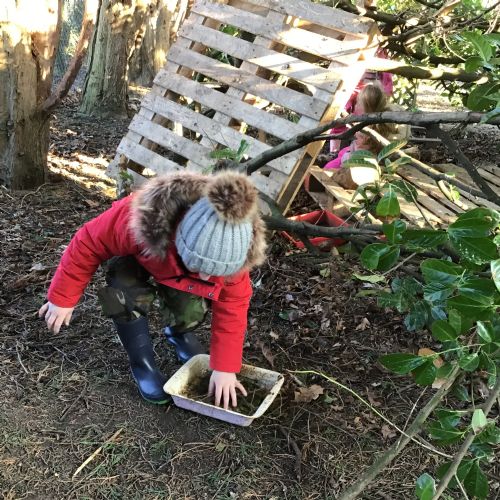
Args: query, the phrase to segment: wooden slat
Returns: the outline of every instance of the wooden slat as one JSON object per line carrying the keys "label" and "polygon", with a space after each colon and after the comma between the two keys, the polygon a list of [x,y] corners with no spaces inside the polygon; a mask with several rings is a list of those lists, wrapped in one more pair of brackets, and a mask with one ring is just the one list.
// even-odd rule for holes
{"label": "wooden slat", "polygon": [[278,23],[254,14],[244,12],[224,4],[213,3],[209,0],[200,0],[193,5],[192,11],[202,16],[235,26],[244,30],[279,42],[286,45],[326,59],[332,60],[358,49],[365,48],[367,43],[366,38],[358,38],[346,42],[331,38],[299,28],[295,28],[283,23]]}
{"label": "wooden slat", "polygon": [[211,58],[173,45],[170,50],[167,59],[177,64],[191,68],[215,80],[241,90],[263,98],[299,113],[320,120],[326,106],[324,102],[279,85],[234,67]]}
{"label": "wooden slat", "polygon": [[261,6],[270,8],[282,14],[294,16],[311,21],[321,26],[332,28],[342,32],[362,36],[368,32],[371,21],[366,18],[324,5],[306,0],[247,0],[251,3]]}
{"label": "wooden slat", "polygon": [[179,136],[170,130],[158,124],[152,122],[142,117],[137,115],[132,121],[129,127],[132,131],[139,133],[144,137],[163,147],[188,159],[193,161],[203,169],[214,163],[214,161],[210,156],[211,150],[199,144],[184,137]]}
{"label": "wooden slat", "polygon": [[323,68],[276,51],[271,50],[215,30],[206,28],[202,26],[196,26],[186,22],[183,26],[180,35],[195,41],[203,42],[208,46],[219,50],[232,56],[249,62],[277,73],[327,91],[331,94],[338,88],[341,74],[329,71]]}
{"label": "wooden slat", "polygon": [[235,98],[214,90],[202,84],[162,69],[155,78],[155,83],[174,92],[179,93],[203,105],[222,113],[228,114],[240,121],[246,122],[251,126],[262,130],[283,140],[288,139],[304,131],[304,128],[295,123],[280,117],[271,113],[267,113],[253,106]]}
{"label": "wooden slat", "polygon": [[475,204],[467,205],[461,207],[452,202],[447,199],[437,186],[435,181],[430,177],[410,166],[402,165],[397,169],[397,174],[410,183],[416,186],[437,201],[445,206],[452,211],[458,214],[471,208],[475,208]]}
{"label": "wooden slat", "polygon": [[[326,171],[317,166],[314,166],[309,169],[310,174],[314,176],[333,197],[343,203],[348,208],[358,207],[358,204],[352,201],[352,192],[347,191],[331,179],[331,172]],[[368,216],[372,223],[376,223],[381,222],[371,215]]]}
{"label": "wooden slat", "polygon": [[494,189],[496,188],[494,186],[500,187],[500,178],[493,174],[483,168],[479,167],[477,170],[482,177],[489,182],[493,190]]}
{"label": "wooden slat", "polygon": [[181,166],[174,162],[173,162],[135,142],[126,136],[122,140],[117,148],[117,152],[125,156],[136,163],[155,171],[158,174],[164,174],[184,170]]}
{"label": "wooden slat", "polygon": [[[233,149],[237,150],[242,140],[244,140],[250,145],[247,153],[250,157],[254,157],[269,149],[271,146],[261,142],[254,138],[240,133],[234,129],[216,122],[209,118],[182,105],[158,96],[146,96],[142,102],[142,106],[155,112],[172,121],[179,121],[183,126],[208,138],[214,146],[218,143]],[[296,154],[290,153],[269,163],[269,165],[283,173],[288,175],[296,162]],[[216,160],[211,160],[212,164]],[[191,144],[199,145],[191,142]]]}
{"label": "wooden slat", "polygon": [[282,173],[278,173],[281,177],[276,179],[262,175],[261,173],[257,171],[250,176],[256,188],[269,196],[273,199],[276,199],[286,178]]}

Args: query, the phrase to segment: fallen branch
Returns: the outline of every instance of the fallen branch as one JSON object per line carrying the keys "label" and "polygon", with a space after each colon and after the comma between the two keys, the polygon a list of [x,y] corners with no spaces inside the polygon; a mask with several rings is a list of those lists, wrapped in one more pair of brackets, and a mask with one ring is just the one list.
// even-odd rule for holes
{"label": "fallen branch", "polygon": [[85,0],[84,11],[80,36],[73,56],[66,71],[54,92],[48,97],[42,105],[40,110],[44,113],[48,113],[59,104],[62,99],[67,95],[81,67],[86,54],[88,47],[95,25],[99,4],[99,0]]}
{"label": "fallen branch", "polygon": [[88,457],[76,470],[73,474],[73,478],[77,476],[90,462],[96,458],[98,454],[102,451],[105,446],[111,443],[121,434],[124,429],[120,428]]}
{"label": "fallen branch", "polygon": [[445,67],[435,68],[424,66],[409,65],[403,62],[388,59],[378,58],[371,58],[366,61],[367,65],[367,69],[372,70],[386,72],[412,79],[441,80],[447,80],[464,82],[469,83],[474,82],[483,83],[487,81],[488,77],[482,73],[476,72],[471,73],[463,71],[462,69]]}
{"label": "fallen branch", "polygon": [[440,138],[442,142],[448,150],[457,160],[460,166],[462,166],[468,173],[474,182],[482,191],[487,199],[500,206],[500,196],[494,191],[480,174],[472,163],[461,150],[459,146],[453,138],[445,131],[440,128],[439,125],[431,125],[430,130],[435,133],[436,136]]}
{"label": "fallen branch", "polygon": [[[233,168],[251,174],[274,159],[301,148],[312,142],[327,139],[331,136],[321,135],[332,128],[349,124],[359,124],[358,130],[370,125],[380,123],[411,124],[421,126],[426,126],[431,124],[452,123],[479,123],[485,114],[476,112],[439,112],[433,113],[411,112],[390,112],[373,113],[361,115],[350,115],[344,118],[338,118],[297,135],[241,164],[234,162],[227,164]],[[489,124],[500,124],[500,117],[495,117],[488,121]]]}
{"label": "fallen branch", "polygon": [[367,489],[370,484],[384,468],[392,462],[401,452],[412,439],[421,429],[422,425],[451,389],[453,384],[460,372],[460,368],[455,366],[445,384],[436,392],[425,406],[421,409],[408,429],[392,446],[378,457],[371,467],[366,470],[356,482],[338,496],[336,500],[352,500],[356,498]]}
{"label": "fallen branch", "polygon": [[[453,461],[445,474],[439,483],[435,494],[433,500],[439,499],[447,487],[451,479],[455,476],[459,466],[463,458],[466,454],[473,442],[476,436],[475,432],[471,430],[455,456]],[[500,377],[498,377],[495,385],[489,396],[483,406],[486,417],[500,394]]]}

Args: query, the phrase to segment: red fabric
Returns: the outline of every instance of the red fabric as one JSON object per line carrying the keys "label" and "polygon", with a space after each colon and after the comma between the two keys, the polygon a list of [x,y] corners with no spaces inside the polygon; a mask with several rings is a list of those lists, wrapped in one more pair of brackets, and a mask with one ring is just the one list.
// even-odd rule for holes
{"label": "red fabric", "polygon": [[348,146],[339,151],[338,156],[334,159],[325,164],[324,168],[325,170],[340,169],[342,166],[342,160],[346,153],[350,152],[350,146]]}
{"label": "red fabric", "polygon": [[219,277],[211,277],[209,282],[201,280],[197,274],[188,272],[183,265],[173,242],[169,245],[166,258],[160,259],[145,255],[145,247],[136,243],[129,229],[130,207],[132,195],[114,203],[112,207],[96,218],[88,222],[77,232],[64,252],[48,291],[48,300],[59,307],[71,307],[75,306],[99,265],[114,256],[132,255],[152,276],[158,283],[213,300],[212,311],[212,330],[210,363],[213,370],[237,373],[240,370],[244,337],[247,326],[247,313],[252,292],[250,279],[247,270],[229,278]]}

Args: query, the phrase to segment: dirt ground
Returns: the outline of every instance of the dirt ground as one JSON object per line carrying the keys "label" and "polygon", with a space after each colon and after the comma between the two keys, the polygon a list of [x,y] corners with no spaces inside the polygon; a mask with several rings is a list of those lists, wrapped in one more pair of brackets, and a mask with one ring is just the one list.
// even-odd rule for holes
{"label": "dirt ground", "polygon": [[[170,404],[158,408],[140,399],[130,376],[127,360],[109,321],[100,314],[95,295],[104,280],[99,270],[76,310],[71,326],[55,336],[47,332],[37,315],[58,260],[75,229],[110,206],[113,184],[103,172],[126,128],[127,120],[102,123],[76,115],[75,99],[68,99],[53,121],[49,182],[33,192],[10,192],[0,188],[1,293],[0,360],[0,491],[3,499],[332,499],[354,481],[397,437],[395,432],[357,399],[319,377],[291,373],[296,370],[318,370],[352,388],[400,427],[405,427],[412,416],[431,396],[432,390],[421,391],[409,377],[390,374],[376,362],[381,354],[433,346],[426,334],[406,332],[400,316],[378,309],[371,298],[357,296],[363,285],[350,277],[358,270],[355,257],[335,257],[320,265],[297,253],[279,236],[274,237],[268,263],[252,275],[255,289],[243,361],[285,373],[285,385],[269,411],[249,428],[240,428],[181,410]],[[433,472],[442,459],[412,444],[362,496],[367,499],[412,499],[416,477],[425,472]],[[158,317],[153,313],[151,322],[155,348],[161,369],[169,376],[180,367],[172,351],[161,337]],[[316,399],[309,402],[296,401],[301,389],[316,384]],[[499,471],[491,468],[491,498],[499,498]],[[75,476],[75,471],[116,432],[120,433]],[[304,194],[294,205],[297,211],[313,208]],[[199,335],[208,343],[208,326]]]}

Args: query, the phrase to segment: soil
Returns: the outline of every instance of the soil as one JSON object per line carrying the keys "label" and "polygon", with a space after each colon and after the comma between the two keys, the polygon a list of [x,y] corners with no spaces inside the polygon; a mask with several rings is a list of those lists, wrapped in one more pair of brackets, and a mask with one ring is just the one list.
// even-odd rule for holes
{"label": "soil", "polygon": [[[329,375],[357,392],[402,429],[431,396],[434,390],[417,388],[410,377],[389,373],[377,362],[380,355],[393,352],[415,352],[422,347],[435,347],[431,338],[422,332],[406,332],[401,315],[377,308],[375,298],[359,296],[371,286],[352,280],[352,273],[363,273],[353,255],[310,257],[277,235],[273,238],[267,263],[251,276],[254,288],[243,362],[284,373],[286,383],[268,411],[248,428],[240,428],[171,406],[151,406],[140,398],[130,375],[127,359],[109,321],[100,314],[96,291],[105,283],[99,269],[76,309],[70,326],[53,336],[36,316],[63,250],[78,227],[110,206],[114,185],[103,173],[125,131],[129,120],[99,121],[78,116],[75,99],[68,99],[53,119],[49,182],[31,192],[10,192],[0,187],[1,322],[0,327],[0,497],[7,499],[166,499],[332,499],[358,478],[377,456],[397,440],[397,434],[358,399],[317,375],[297,373],[309,369]],[[415,481],[424,471],[432,474],[444,459],[411,443],[362,495],[367,499],[408,499],[414,496]],[[163,338],[158,314],[151,314],[151,330],[159,368],[169,377],[179,368],[175,355]],[[500,496],[499,461],[487,464],[491,499]],[[302,192],[294,204],[294,214],[318,208]],[[197,333],[206,346],[209,341],[209,321]],[[102,450],[73,478],[75,471],[102,445]],[[493,151],[496,143],[480,144],[482,151]],[[485,394],[477,393],[475,403],[481,404]],[[311,387],[311,398],[303,398],[306,389]],[[107,442],[121,428],[120,436]],[[496,408],[490,418],[499,416]]]}
{"label": "soil", "polygon": [[[247,391],[247,397],[238,392],[237,399],[237,406],[229,408],[239,413],[250,416],[254,414],[259,407],[270,392],[267,388],[261,386],[254,380],[239,374],[238,379]],[[209,384],[211,373],[207,372],[195,378],[188,383],[182,394],[185,397],[213,405],[214,403],[214,395],[208,395]]]}

